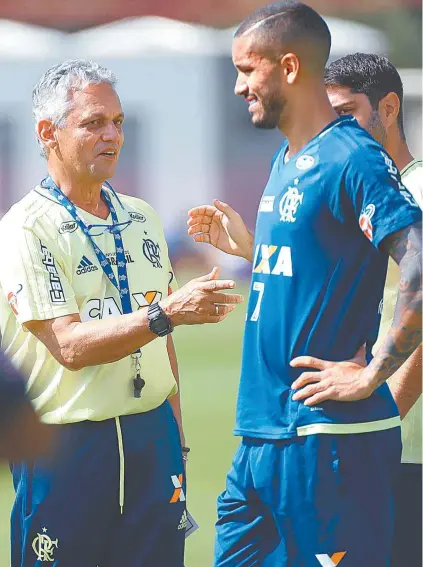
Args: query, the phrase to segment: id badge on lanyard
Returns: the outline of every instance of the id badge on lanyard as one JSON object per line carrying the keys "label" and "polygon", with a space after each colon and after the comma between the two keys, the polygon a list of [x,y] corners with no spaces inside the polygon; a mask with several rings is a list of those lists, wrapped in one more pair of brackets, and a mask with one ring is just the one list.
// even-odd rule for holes
{"label": "id badge on lanyard", "polygon": [[[47,189],[57,202],[66,208],[69,213],[90,242],[92,246],[104,274],[119,292],[123,314],[128,314],[132,312],[131,296],[126,264],[126,260],[121,232],[131,224],[132,220],[120,223],[114,206],[107,192],[102,187],[101,195],[107,204],[109,208],[112,219],[112,225],[86,225],[79,215],[74,205],[56,184],[52,178],[49,176],[41,181],[41,187]],[[103,232],[110,232],[114,237],[118,278],[117,280],[114,273],[110,261],[100,248],[96,244],[93,239],[93,232],[98,235],[98,231],[99,227],[103,227]],[[140,398],[145,382],[141,376],[141,367],[140,362],[142,354],[140,348],[131,355],[134,362],[134,376],[133,380],[134,392],[134,397]],[[119,203],[122,208],[124,208],[118,197],[110,184],[106,183],[106,185]]]}

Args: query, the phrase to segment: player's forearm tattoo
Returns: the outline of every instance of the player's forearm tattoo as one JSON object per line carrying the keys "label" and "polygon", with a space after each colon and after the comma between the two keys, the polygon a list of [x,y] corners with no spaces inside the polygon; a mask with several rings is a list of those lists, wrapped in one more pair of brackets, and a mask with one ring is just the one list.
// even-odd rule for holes
{"label": "player's forearm tattoo", "polygon": [[416,223],[394,234],[387,238],[385,249],[400,267],[400,281],[394,317],[392,326],[371,364],[373,370],[376,374],[378,386],[395,372],[408,358],[420,344],[422,339],[422,223]]}

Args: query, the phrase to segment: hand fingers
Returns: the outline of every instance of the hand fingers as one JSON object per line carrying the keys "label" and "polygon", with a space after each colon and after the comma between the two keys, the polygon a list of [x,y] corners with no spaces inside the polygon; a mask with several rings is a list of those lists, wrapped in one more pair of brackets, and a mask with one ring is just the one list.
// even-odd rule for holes
{"label": "hand fingers", "polygon": [[211,281],[206,281],[201,285],[201,289],[204,291],[217,291],[227,289],[232,289],[236,287],[236,283],[232,280],[215,280],[215,279]]}
{"label": "hand fingers", "polygon": [[291,386],[292,390],[297,390],[311,383],[320,382],[325,376],[323,372],[303,372],[294,382]]}
{"label": "hand fingers", "polygon": [[210,244],[211,243],[210,236],[211,235],[203,233],[201,234],[195,234],[193,237],[193,238],[195,242],[206,243]]}
{"label": "hand fingers", "polygon": [[216,313],[216,309],[213,314],[209,315],[206,321],[204,322],[209,323],[217,323],[223,321],[227,316],[227,315],[235,309],[235,305],[224,305],[226,306],[221,305],[223,306],[218,306],[218,316]]}
{"label": "hand fingers", "polygon": [[321,403],[331,399],[336,401],[337,397],[333,396],[333,392],[332,388],[327,388],[317,393],[304,401],[304,405],[307,406],[313,406]]}
{"label": "hand fingers", "polygon": [[188,234],[203,233],[207,233],[207,235],[210,231],[210,225],[198,223],[200,224],[191,225],[188,230]]}
{"label": "hand fingers", "polygon": [[212,297],[212,300],[214,304],[239,304],[243,302],[244,301],[244,297],[242,295],[238,294],[215,293],[214,293]]}
{"label": "hand fingers", "polygon": [[193,226],[196,224],[205,224],[209,226],[211,225],[213,218],[208,216],[202,215],[196,215],[198,216],[191,217],[188,219],[187,224],[189,226]]}
{"label": "hand fingers", "polygon": [[194,279],[193,281],[196,282],[209,282],[215,280],[218,276],[219,272],[219,268],[218,267],[214,267],[211,272],[207,274]]}
{"label": "hand fingers", "polygon": [[228,314],[235,309],[235,305],[210,305],[209,315],[213,317],[224,317]]}
{"label": "hand fingers", "polygon": [[222,212],[230,219],[233,215],[238,214],[226,203],[222,202],[218,200],[214,200],[213,203],[218,210]]}
{"label": "hand fingers", "polygon": [[298,367],[313,368],[323,370],[328,368],[335,363],[319,359],[315,357],[307,356],[302,356],[294,358],[290,363],[290,366],[298,368]]}
{"label": "hand fingers", "polygon": [[317,383],[311,384],[298,391],[294,394],[292,400],[297,401],[303,400],[312,396],[316,394],[324,389],[324,382],[323,385],[321,381]]}
{"label": "hand fingers", "polygon": [[200,215],[204,215],[212,217],[216,212],[216,207],[209,205],[202,205],[193,208],[188,211],[188,216],[190,217],[194,217]]}

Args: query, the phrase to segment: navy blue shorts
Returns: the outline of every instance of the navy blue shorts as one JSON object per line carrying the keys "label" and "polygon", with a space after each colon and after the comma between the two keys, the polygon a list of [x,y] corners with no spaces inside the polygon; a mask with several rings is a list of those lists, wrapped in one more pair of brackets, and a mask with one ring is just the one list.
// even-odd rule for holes
{"label": "navy blue shorts", "polygon": [[395,481],[394,492],[395,518],[395,525],[393,541],[392,567],[422,567],[422,464],[401,463],[399,474]]}
{"label": "navy blue shorts", "polygon": [[85,422],[56,426],[58,433],[57,447],[50,457],[30,464],[12,464],[12,470],[16,496],[11,521],[12,567],[39,567],[47,565],[54,567],[183,567],[186,510],[185,493],[186,488],[178,427],[169,403],[165,402],[161,407],[146,413],[127,416],[119,418],[123,451],[119,450],[117,421],[113,419],[100,422]]}
{"label": "navy blue shorts", "polygon": [[386,431],[348,435],[314,435],[272,442],[244,438],[235,455],[232,468],[228,475],[226,490],[218,499],[218,517],[214,567],[367,567],[389,567],[393,527],[393,482],[400,465],[401,451],[400,427]]}

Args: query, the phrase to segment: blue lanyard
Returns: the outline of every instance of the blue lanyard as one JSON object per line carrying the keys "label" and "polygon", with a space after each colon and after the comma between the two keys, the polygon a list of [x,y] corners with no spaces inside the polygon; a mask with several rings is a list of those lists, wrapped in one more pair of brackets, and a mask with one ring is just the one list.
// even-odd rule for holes
{"label": "blue lanyard", "polygon": [[[54,198],[66,209],[90,242],[93,248],[99,263],[105,275],[114,286],[118,290],[121,302],[122,310],[124,314],[132,313],[131,297],[123,242],[121,233],[123,226],[127,227],[129,223],[119,223],[116,210],[107,192],[101,188],[101,195],[107,204],[111,214],[113,225],[105,225],[105,229],[113,234],[115,243],[118,280],[114,273],[110,261],[94,241],[90,233],[90,228],[98,225],[86,225],[78,214],[75,206],[61,190],[50,176],[41,181],[41,187],[47,189]],[[134,396],[138,398],[141,396],[141,391],[146,382],[140,377],[140,364],[141,350],[139,349],[132,355],[135,363],[136,376],[134,380]],[[123,208],[122,204],[111,186],[107,184],[112,193]]]}

